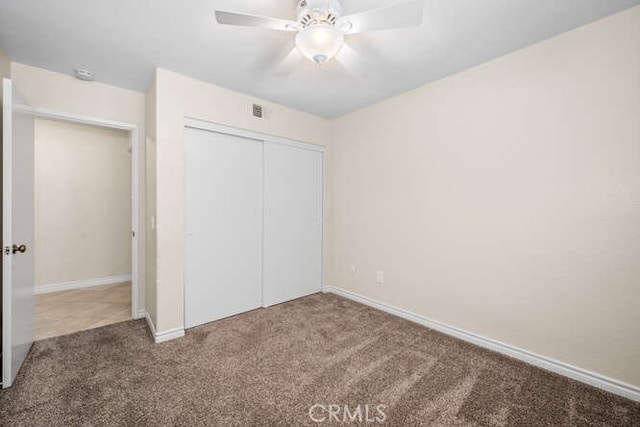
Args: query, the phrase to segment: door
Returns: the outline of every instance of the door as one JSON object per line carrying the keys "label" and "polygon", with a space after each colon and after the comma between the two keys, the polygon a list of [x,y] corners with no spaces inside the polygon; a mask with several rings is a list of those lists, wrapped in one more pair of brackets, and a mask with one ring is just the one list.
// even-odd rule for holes
{"label": "door", "polygon": [[261,307],[262,303],[261,285],[262,241],[262,142],[255,140],[187,127],[185,131],[186,150],[185,275],[185,324],[187,328]]}
{"label": "door", "polygon": [[264,142],[264,256],[263,267],[264,305],[268,306],[318,292],[322,289],[322,237],[323,153],[316,150],[269,142]]}
{"label": "door", "polygon": [[25,110],[27,108],[11,80],[3,79],[3,121],[2,125],[3,145],[3,197],[2,216],[3,220],[2,233],[3,246],[2,279],[2,385],[5,389],[11,386],[32,345],[34,333],[34,260],[33,256],[34,210],[34,117]]}

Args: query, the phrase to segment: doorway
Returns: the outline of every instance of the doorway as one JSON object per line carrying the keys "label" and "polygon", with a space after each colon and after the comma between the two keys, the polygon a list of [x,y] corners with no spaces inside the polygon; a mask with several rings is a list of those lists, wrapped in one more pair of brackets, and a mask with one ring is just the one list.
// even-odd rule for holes
{"label": "doorway", "polygon": [[35,341],[132,319],[131,301],[132,289],[131,222],[131,143],[128,131],[36,117],[34,125],[34,211]]}
{"label": "doorway", "polygon": [[[12,81],[5,78],[2,82],[2,236],[3,243],[2,276],[2,388],[10,388],[25,359],[34,340],[35,311],[34,306],[35,293],[34,226],[35,199],[34,194],[35,132],[35,120],[40,118],[69,123],[81,124],[126,131],[130,142],[130,212],[131,282],[130,287],[131,317],[135,319],[144,317],[144,309],[139,306],[139,284],[138,271],[139,243],[138,228],[139,206],[138,188],[139,166],[139,134],[137,125],[128,123],[37,108],[30,106]],[[59,253],[58,258],[76,255]]]}

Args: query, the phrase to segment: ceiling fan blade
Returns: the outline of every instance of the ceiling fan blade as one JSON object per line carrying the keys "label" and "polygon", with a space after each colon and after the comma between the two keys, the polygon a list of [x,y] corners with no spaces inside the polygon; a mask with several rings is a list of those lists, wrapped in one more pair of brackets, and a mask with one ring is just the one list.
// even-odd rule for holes
{"label": "ceiling fan blade", "polygon": [[335,58],[351,75],[356,76],[362,76],[369,68],[369,64],[364,60],[362,56],[355,52],[350,46],[345,43],[341,48],[339,52]]}
{"label": "ceiling fan blade", "polygon": [[422,24],[423,20],[423,4],[424,0],[414,0],[410,1],[406,1],[389,6],[344,16],[339,19],[337,26],[345,25],[348,29],[350,22],[350,29],[346,30],[344,34],[352,34],[370,31],[375,31],[418,26]]}
{"label": "ceiling fan blade", "polygon": [[297,22],[270,17],[232,12],[221,11],[215,10],[216,21],[220,24],[252,27],[264,29],[287,31],[297,31],[301,28]]}

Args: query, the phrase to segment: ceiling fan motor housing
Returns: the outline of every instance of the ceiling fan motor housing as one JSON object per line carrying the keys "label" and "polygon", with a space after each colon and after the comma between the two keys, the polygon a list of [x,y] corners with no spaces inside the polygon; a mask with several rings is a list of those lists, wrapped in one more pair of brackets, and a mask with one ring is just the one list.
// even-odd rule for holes
{"label": "ceiling fan motor housing", "polygon": [[315,24],[326,23],[326,24],[335,25],[337,20],[342,14],[342,7],[339,0],[301,0],[298,5],[297,13],[298,21],[303,27]]}

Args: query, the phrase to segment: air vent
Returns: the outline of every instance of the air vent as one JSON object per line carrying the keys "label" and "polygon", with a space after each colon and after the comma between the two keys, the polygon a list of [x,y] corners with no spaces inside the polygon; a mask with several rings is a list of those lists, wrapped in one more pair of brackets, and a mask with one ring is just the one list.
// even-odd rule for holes
{"label": "air vent", "polygon": [[261,120],[264,116],[263,115],[263,108],[261,105],[253,103],[252,106],[252,113],[253,117],[260,118]]}

